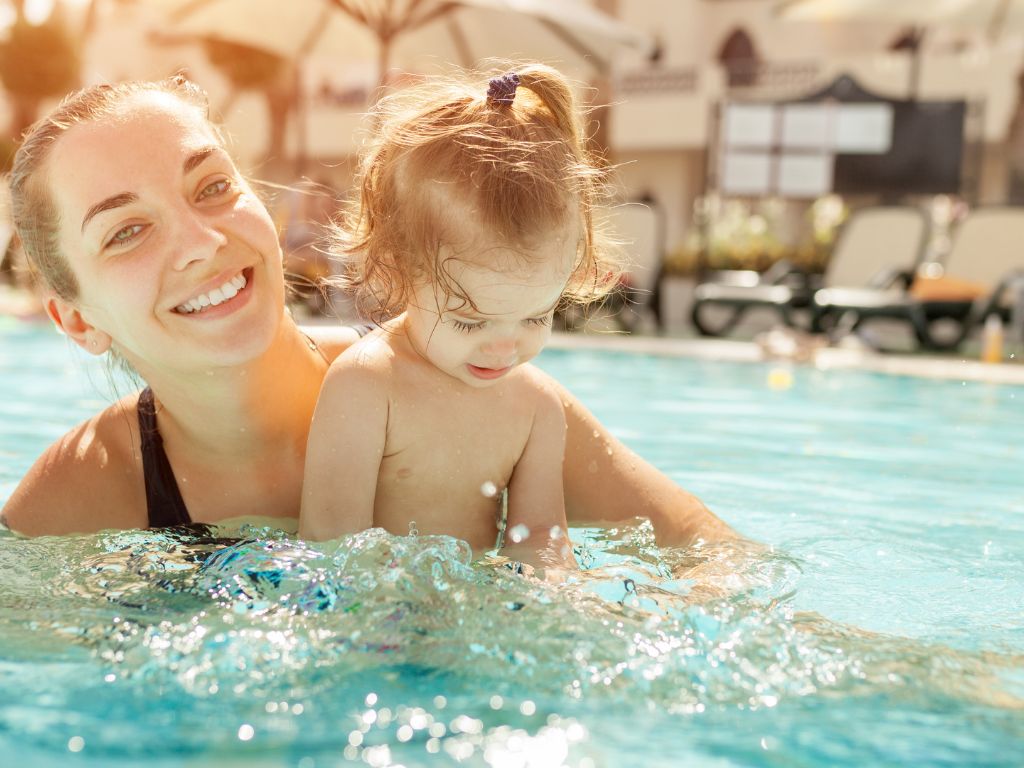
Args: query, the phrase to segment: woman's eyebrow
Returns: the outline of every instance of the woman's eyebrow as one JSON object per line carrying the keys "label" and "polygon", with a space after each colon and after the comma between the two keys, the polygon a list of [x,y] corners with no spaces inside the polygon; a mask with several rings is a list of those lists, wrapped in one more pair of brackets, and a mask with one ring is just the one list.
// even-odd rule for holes
{"label": "woman's eyebrow", "polygon": [[187,156],[183,164],[183,171],[186,175],[198,166],[212,154],[222,150],[222,148],[216,145],[210,145],[199,149]]}
{"label": "woman's eyebrow", "polygon": [[138,201],[138,197],[135,193],[125,192],[108,197],[89,208],[84,217],[82,222],[81,229],[83,233],[90,220],[101,212],[126,205]]}
{"label": "woman's eyebrow", "polygon": [[[138,200],[138,196],[129,192],[123,192],[107,198],[90,207],[83,218],[81,229],[83,233],[90,220],[100,213],[105,211],[132,203]],[[196,168],[211,155],[223,149],[216,145],[208,145],[188,155],[183,162],[183,172],[187,174]]]}

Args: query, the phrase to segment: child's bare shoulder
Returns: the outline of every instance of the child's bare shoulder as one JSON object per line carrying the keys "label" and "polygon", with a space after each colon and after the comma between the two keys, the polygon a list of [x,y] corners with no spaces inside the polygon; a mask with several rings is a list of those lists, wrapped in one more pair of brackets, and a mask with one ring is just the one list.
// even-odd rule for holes
{"label": "child's bare shoulder", "polygon": [[514,372],[514,384],[517,388],[517,396],[525,398],[535,407],[539,407],[549,410],[556,408],[560,411],[564,406],[558,389],[551,378],[531,364],[527,363],[516,368]]}
{"label": "child's bare shoulder", "polygon": [[374,389],[385,392],[389,387],[394,366],[395,354],[386,337],[378,334],[364,338],[341,353],[330,366],[321,393],[339,390],[350,392],[357,389]]}

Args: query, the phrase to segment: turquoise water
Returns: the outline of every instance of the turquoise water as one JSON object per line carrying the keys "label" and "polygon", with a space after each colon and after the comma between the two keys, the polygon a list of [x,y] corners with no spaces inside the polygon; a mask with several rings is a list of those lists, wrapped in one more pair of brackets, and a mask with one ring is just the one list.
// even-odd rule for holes
{"label": "turquoise water", "polygon": [[[659,549],[645,525],[571,531],[585,573],[561,587],[516,576],[496,562],[471,564],[467,549],[454,539],[392,537],[373,531],[339,545],[314,547],[268,528],[211,531],[224,537],[134,531],[27,541],[0,535],[0,751],[6,765],[302,766],[366,765],[579,766],[1024,765],[1024,439],[1024,388],[589,352],[546,352],[540,364],[571,387],[624,441],[700,496],[725,519],[769,548]],[[104,373],[48,332],[10,324],[0,330],[0,502],[44,445],[104,403]]]}

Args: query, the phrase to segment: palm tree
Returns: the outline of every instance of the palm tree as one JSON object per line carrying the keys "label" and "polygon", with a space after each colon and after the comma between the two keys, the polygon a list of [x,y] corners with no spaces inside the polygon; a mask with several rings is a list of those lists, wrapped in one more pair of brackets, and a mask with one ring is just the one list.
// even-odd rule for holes
{"label": "palm tree", "polygon": [[265,100],[270,121],[269,144],[266,156],[272,160],[279,160],[285,156],[285,134],[288,116],[295,103],[295,79],[293,69],[285,59],[275,54],[248,46],[215,39],[205,39],[203,43],[208,60],[224,74],[231,84],[232,92],[222,111],[226,111],[240,92],[250,90],[261,92]]}
{"label": "palm tree", "polygon": [[33,25],[26,19],[24,11],[25,0],[12,0],[16,13],[16,20],[9,29],[7,40],[0,43],[0,80],[12,104],[12,115],[7,134],[16,141],[36,119],[41,103],[47,99],[61,96],[78,86],[81,60],[81,42],[74,39],[67,30],[61,4],[56,3],[50,16],[43,24]]}

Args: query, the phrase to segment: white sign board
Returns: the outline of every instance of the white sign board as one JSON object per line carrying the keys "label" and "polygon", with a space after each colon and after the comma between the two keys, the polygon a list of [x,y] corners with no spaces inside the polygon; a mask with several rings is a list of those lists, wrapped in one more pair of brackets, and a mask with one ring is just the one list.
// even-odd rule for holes
{"label": "white sign board", "polygon": [[830,193],[832,188],[834,159],[832,154],[824,154],[781,155],[778,160],[777,182],[776,186],[779,194],[786,197],[801,198],[814,198]]}
{"label": "white sign board", "polygon": [[723,193],[733,195],[766,195],[772,191],[771,179],[772,175],[772,154],[765,152],[725,152],[722,157],[720,186]]}
{"label": "white sign board", "polygon": [[723,142],[726,147],[766,148],[772,146],[775,138],[777,115],[777,107],[769,104],[728,104],[725,109],[724,119]]}
{"label": "white sign board", "polygon": [[832,105],[822,104],[789,104],[782,107],[782,122],[781,145],[785,148],[799,148],[822,149],[832,147],[834,133]]}
{"label": "white sign board", "polygon": [[843,154],[884,154],[890,150],[892,143],[893,121],[893,107],[888,104],[845,104],[837,106],[835,141],[835,152]]}

